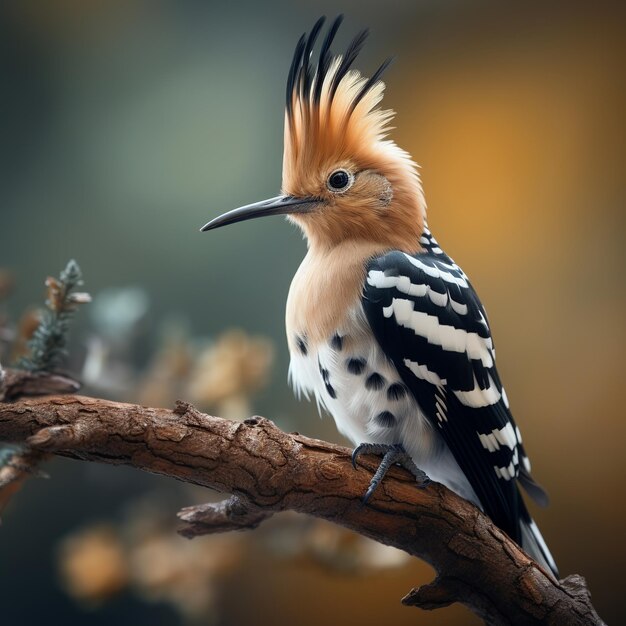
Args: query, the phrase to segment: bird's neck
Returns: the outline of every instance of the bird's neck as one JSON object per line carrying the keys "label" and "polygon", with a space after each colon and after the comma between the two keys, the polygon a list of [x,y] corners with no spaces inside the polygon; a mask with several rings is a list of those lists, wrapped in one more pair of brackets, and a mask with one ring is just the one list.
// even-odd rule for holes
{"label": "bird's neck", "polygon": [[286,321],[287,335],[290,349],[295,349],[297,338],[305,338],[310,346],[329,339],[345,323],[351,313],[359,306],[365,275],[366,264],[368,260],[389,250],[389,246],[375,242],[359,241],[347,241],[331,247],[311,245],[292,282],[287,302]]}

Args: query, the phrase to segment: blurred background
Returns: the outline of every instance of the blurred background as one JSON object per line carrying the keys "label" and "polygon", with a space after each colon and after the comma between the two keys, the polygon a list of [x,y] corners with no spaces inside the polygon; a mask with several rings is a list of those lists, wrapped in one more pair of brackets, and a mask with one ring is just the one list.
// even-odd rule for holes
{"label": "blurred background", "polygon": [[[257,413],[274,419],[282,428],[341,442],[330,417],[320,420],[313,405],[296,403],[286,383],[288,356],[283,334],[284,303],[292,276],[306,249],[299,232],[278,217],[200,235],[198,227],[225,210],[277,194],[280,185],[284,84],[295,41],[322,14],[347,13],[338,44],[344,45],[357,29],[370,25],[373,34],[357,66],[366,73],[392,53],[398,57],[387,77],[386,106],[398,111],[393,138],[421,164],[431,228],[442,245],[469,274],[487,307],[496,338],[500,369],[538,479],[552,496],[550,509],[533,511],[564,575],[577,572],[587,577],[596,608],[608,623],[625,623],[622,587],[626,421],[623,406],[625,213],[624,208],[625,12],[618,3],[437,1],[229,2],[142,0],[14,0],[0,4],[0,347],[4,365],[18,354],[44,298],[44,277],[57,274],[71,257],[79,261],[94,302],[80,309],[72,330],[71,372],[85,380],[87,393],[169,407],[180,396],[211,412],[238,419]],[[58,623],[186,625],[364,623],[478,624],[462,606],[424,614],[398,604],[409,588],[430,581],[433,572],[427,565],[320,522],[284,514],[251,533],[185,540],[174,534],[177,508],[219,496],[131,469],[57,460],[45,466],[51,479],[31,479],[5,510],[0,535],[0,583],[3,624],[38,624],[53,616]]]}

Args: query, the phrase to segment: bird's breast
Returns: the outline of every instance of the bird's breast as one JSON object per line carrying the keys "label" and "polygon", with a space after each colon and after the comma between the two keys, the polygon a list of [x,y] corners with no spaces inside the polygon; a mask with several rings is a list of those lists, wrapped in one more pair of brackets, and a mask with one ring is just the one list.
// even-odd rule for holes
{"label": "bird's breast", "polygon": [[367,261],[372,257],[385,251],[379,244],[368,242],[346,242],[328,249],[310,249],[301,264],[293,279],[287,300],[286,319],[287,340],[291,351],[296,347],[296,337],[304,337],[311,342],[323,342],[346,322],[351,312],[359,307],[365,278]]}
{"label": "bird's breast", "polygon": [[383,352],[370,329],[361,304],[361,298],[368,260],[387,251],[378,244],[366,242],[347,242],[324,251],[310,249],[293,279],[287,303],[286,326],[291,359],[289,377],[297,393],[315,397],[317,404],[333,416],[339,430],[354,443],[368,442],[393,443],[405,442],[417,457],[427,457],[436,445],[436,434],[414,398],[403,383],[395,367]]}
{"label": "bird's breast", "polygon": [[384,443],[407,443],[416,458],[428,458],[436,445],[437,436],[415,399],[402,381],[394,365],[386,357],[370,330],[360,303],[348,311],[341,323],[323,341],[313,340],[304,335],[295,335],[291,344],[290,380],[298,395],[313,396],[319,407],[324,409],[333,417],[340,432],[355,444],[363,442]]}

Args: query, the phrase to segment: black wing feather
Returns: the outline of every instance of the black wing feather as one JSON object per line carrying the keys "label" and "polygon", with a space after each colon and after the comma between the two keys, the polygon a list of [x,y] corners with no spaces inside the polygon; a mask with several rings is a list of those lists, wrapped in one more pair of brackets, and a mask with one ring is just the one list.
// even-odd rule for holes
{"label": "black wing feather", "polygon": [[[489,452],[482,443],[479,434],[487,435],[510,424],[515,433],[515,423],[502,395],[503,390],[493,359],[493,346],[486,314],[473,288],[461,270],[446,255],[427,252],[411,257],[399,251],[394,251],[370,261],[367,268],[368,274],[362,301],[366,316],[380,346],[391,361],[425,413],[439,431],[471,484],[485,511],[493,521],[516,541],[520,541],[520,517],[525,509],[515,479],[500,478],[495,468],[515,467],[515,477],[519,475],[524,450],[516,435],[516,444],[513,449],[504,445]],[[441,337],[450,331],[449,327],[475,335],[492,357],[477,358],[465,351],[443,346]],[[426,325],[417,332],[408,321],[399,322],[393,308],[395,300],[409,301],[412,311],[417,312],[415,324],[436,319],[434,335],[430,335]],[[463,392],[478,393],[478,389],[494,394],[482,407],[469,401]],[[432,380],[418,376],[409,366],[411,361],[428,368]],[[446,415],[442,416],[435,404],[436,393],[446,401]],[[524,469],[521,478],[523,485],[535,484]]]}

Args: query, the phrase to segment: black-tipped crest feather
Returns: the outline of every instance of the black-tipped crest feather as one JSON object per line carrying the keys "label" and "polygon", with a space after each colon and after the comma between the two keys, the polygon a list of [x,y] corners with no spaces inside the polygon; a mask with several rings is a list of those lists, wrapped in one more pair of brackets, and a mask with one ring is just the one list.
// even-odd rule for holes
{"label": "black-tipped crest feather", "polygon": [[291,116],[293,109],[293,94],[296,84],[296,82],[305,45],[306,33],[304,33],[300,38],[297,43],[288,76],[286,92],[286,106],[289,116]]}
{"label": "black-tipped crest feather", "polygon": [[[360,52],[368,35],[368,29],[361,30],[350,43],[342,56],[333,55],[330,49],[339,28],[343,21],[343,15],[338,15],[331,24],[320,48],[317,64],[311,62],[312,53],[321,30],[325,22],[325,15],[318,19],[308,35],[304,34],[297,43],[287,79],[286,100],[286,109],[288,117],[292,119],[294,98],[298,98],[305,106],[320,104],[323,86],[334,60],[341,58],[339,66],[333,75],[328,94],[329,101],[333,100],[341,81],[345,78]],[[385,61],[359,91],[351,104],[351,112],[368,92],[380,79],[393,60],[390,58]]]}
{"label": "black-tipped crest feather", "polygon": [[306,43],[302,60],[302,66],[300,72],[300,98],[305,101],[309,98],[311,91],[311,87],[314,76],[311,68],[310,61],[312,51],[320,31],[325,21],[325,16],[322,16],[317,20],[310,33]]}
{"label": "black-tipped crest feather", "polygon": [[353,111],[366,94],[381,78],[384,73],[395,59],[391,57],[386,60],[381,65],[367,82],[363,86],[353,101],[351,107],[351,111]]}
{"label": "black-tipped crest feather", "polygon": [[321,47],[319,57],[316,78],[315,88],[313,96],[313,102],[317,105],[320,101],[322,88],[324,81],[332,62],[332,54],[330,48],[344,17],[341,13],[333,22]]}
{"label": "black-tipped crest feather", "polygon": [[354,38],[348,47],[339,67],[332,81],[329,94],[330,100],[332,100],[342,79],[345,77],[355,60],[363,46],[366,39],[369,33],[368,29],[364,29]]}

